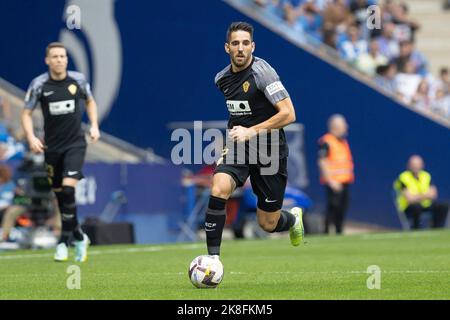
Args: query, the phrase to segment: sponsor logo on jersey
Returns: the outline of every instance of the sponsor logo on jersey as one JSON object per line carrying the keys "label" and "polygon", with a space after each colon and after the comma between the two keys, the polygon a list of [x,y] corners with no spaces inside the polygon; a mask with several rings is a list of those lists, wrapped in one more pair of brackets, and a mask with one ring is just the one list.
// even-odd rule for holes
{"label": "sponsor logo on jersey", "polygon": [[227,100],[226,103],[227,103],[227,107],[231,115],[248,115],[252,114],[250,106],[248,101],[240,100]]}
{"label": "sponsor logo on jersey", "polygon": [[55,102],[50,102],[49,105],[49,111],[51,115],[61,115],[65,114],[72,113],[75,111],[75,100],[71,99],[73,100],[67,100]]}
{"label": "sponsor logo on jersey", "polygon": [[77,86],[73,84],[69,85],[68,88],[69,92],[73,95],[75,95],[77,91]]}
{"label": "sponsor logo on jersey", "polygon": [[250,85],[249,81],[245,81],[243,84],[243,90],[246,94],[248,92]]}
{"label": "sponsor logo on jersey", "polygon": [[272,95],[278,92],[285,90],[284,86],[283,85],[280,81],[277,81],[270,84],[266,87],[266,89],[269,95]]}
{"label": "sponsor logo on jersey", "polygon": [[46,97],[51,95],[55,92],[54,91],[50,91],[48,92],[43,92],[43,96]]}

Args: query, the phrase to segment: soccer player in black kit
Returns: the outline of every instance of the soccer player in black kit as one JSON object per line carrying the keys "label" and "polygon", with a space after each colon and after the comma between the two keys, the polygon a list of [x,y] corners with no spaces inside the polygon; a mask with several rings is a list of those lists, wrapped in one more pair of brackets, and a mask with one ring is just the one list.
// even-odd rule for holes
{"label": "soccer player in black kit", "polygon": [[[244,163],[238,159],[239,155],[235,154],[229,154],[229,148],[225,148],[219,161],[214,174],[212,188],[205,220],[205,226],[208,254],[217,258],[219,257],[222,234],[226,218],[225,208],[226,202],[237,186],[242,186],[249,176],[252,188],[258,199],[257,206],[257,219],[260,226],[267,232],[277,232],[290,231],[290,237],[292,245],[297,246],[302,242],[304,234],[301,208],[293,208],[290,212],[281,210],[287,181],[287,163],[288,149],[284,132],[282,128],[295,121],[295,111],[291,100],[274,69],[265,60],[252,56],[256,45],[253,41],[253,27],[246,22],[233,22],[228,29],[225,50],[230,56],[231,64],[216,75],[215,83],[225,97],[230,116],[228,124],[229,136],[227,143],[240,144],[246,144],[255,137],[261,138],[262,133],[269,133],[265,135],[267,147],[277,147],[279,154],[275,157],[278,164],[278,170],[273,174],[265,174],[261,171],[265,166],[259,162],[253,163],[249,161],[249,153],[256,151],[246,146],[246,151]],[[278,139],[274,142],[269,136],[278,129]],[[262,155],[258,149],[258,157]]]}
{"label": "soccer player in black kit", "polygon": [[[78,223],[75,199],[75,187],[77,182],[83,178],[82,170],[87,144],[81,125],[83,110],[81,100],[85,100],[87,113],[91,126],[89,132],[91,142],[96,142],[100,136],[97,117],[97,106],[91,92],[90,86],[82,73],[67,70],[68,59],[66,49],[62,43],[54,42],[47,45],[45,61],[49,70],[32,80],[25,98],[25,107],[22,114],[22,123],[31,151],[37,153],[44,153],[50,182],[55,193],[61,215],[62,225],[62,233],[54,257],[55,261],[68,261],[68,249],[70,237],[74,237],[75,261],[80,262],[86,261],[89,242],[87,235],[83,233]],[[44,119],[45,144],[35,136],[33,128],[32,113],[39,102],[40,104]]]}

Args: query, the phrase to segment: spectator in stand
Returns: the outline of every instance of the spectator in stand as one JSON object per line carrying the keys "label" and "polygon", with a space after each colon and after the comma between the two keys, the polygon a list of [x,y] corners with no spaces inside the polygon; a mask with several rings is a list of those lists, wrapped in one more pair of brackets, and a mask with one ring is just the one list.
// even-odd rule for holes
{"label": "spectator in stand", "polygon": [[[325,8],[323,12],[323,33],[328,32],[333,29],[338,35],[345,33],[347,26],[354,22],[354,18],[346,5],[346,0],[334,0],[328,4]],[[338,43],[340,40],[338,38]]]}
{"label": "spectator in stand", "polygon": [[414,36],[415,32],[420,28],[420,24],[415,20],[409,17],[409,8],[405,2],[400,2],[402,3],[391,1],[391,5],[389,7],[389,11],[391,20],[396,26],[395,32],[395,36],[398,41],[402,41],[409,40],[413,41],[415,37]]}
{"label": "spectator in stand", "polygon": [[0,122],[3,122],[6,126],[6,124],[10,123],[11,119],[11,109],[9,104],[7,100],[1,96],[0,97]]}
{"label": "spectator in stand", "polygon": [[395,25],[391,22],[385,22],[382,26],[382,35],[376,38],[378,42],[380,53],[389,59],[392,59],[398,56],[399,52],[399,45],[394,36]]}
{"label": "spectator in stand", "polygon": [[450,94],[450,77],[448,68],[444,67],[442,69],[441,67],[438,83],[439,87],[443,90],[446,95]]}
{"label": "spectator in stand", "polygon": [[323,30],[323,40],[324,44],[336,50],[337,50],[337,34],[335,30],[333,29]]}
{"label": "spectator in stand", "polygon": [[14,139],[9,133],[5,126],[0,122],[0,161],[4,161],[22,159],[26,151],[25,145],[21,142]]}
{"label": "spectator in stand", "polygon": [[376,71],[377,67],[381,65],[387,65],[388,59],[380,53],[378,45],[378,41],[375,39],[371,39],[369,45],[369,51],[358,56],[356,63],[356,67],[362,72],[370,76],[374,76]]}
{"label": "spectator in stand", "polygon": [[391,63],[392,64],[378,66],[376,70],[375,83],[384,90],[393,95],[394,95],[398,92],[397,91],[395,83],[395,77],[397,73],[397,70],[396,65]]}
{"label": "spectator in stand", "polygon": [[443,89],[437,89],[434,99],[432,102],[432,107],[431,105],[432,111],[433,111],[440,115],[449,119],[450,121],[450,95],[448,94],[446,95]]}
{"label": "spectator in stand", "polygon": [[412,97],[412,102],[411,100],[412,105],[420,109],[425,110],[430,110],[431,108],[432,103],[429,92],[429,87],[428,83],[426,79],[422,79],[419,84],[416,94]]}
{"label": "spectator in stand", "polygon": [[303,10],[302,6],[305,1],[306,0],[281,0],[281,5],[283,9],[284,13],[284,18],[287,23],[293,26],[295,25]]}
{"label": "spectator in stand", "polygon": [[300,15],[298,21],[299,26],[300,24],[300,29],[312,36],[315,40],[322,41],[322,32],[321,32],[323,20],[322,16],[320,14],[320,9],[316,5],[314,1],[307,1],[303,3],[301,8]]}
{"label": "spectator in stand", "polygon": [[368,15],[367,10],[368,7],[377,3],[373,0],[350,0],[349,8],[351,13],[355,16],[356,22],[360,25],[362,25],[366,23]]}
{"label": "spectator in stand", "polygon": [[253,0],[253,2],[257,5],[261,7],[268,12],[275,15],[282,17],[283,15],[283,11],[280,4],[282,0]]}
{"label": "spectator in stand", "polygon": [[339,49],[340,54],[343,59],[351,63],[355,62],[358,56],[367,52],[367,42],[360,38],[360,32],[358,27],[355,23],[348,28],[348,40],[344,41],[341,45]]}
{"label": "spectator in stand", "polygon": [[400,42],[399,56],[394,59],[394,63],[396,63],[398,70],[403,70],[406,62],[410,61],[414,67],[414,73],[420,74],[422,76],[426,76],[428,72],[427,69],[427,62],[423,55],[416,50],[414,50],[414,45],[412,41],[407,40]]}
{"label": "spectator in stand", "polygon": [[[430,110],[446,117],[449,112],[448,102],[450,91],[450,80],[448,68],[442,68],[438,81],[429,73],[427,60],[420,52],[415,49],[414,35],[421,25],[414,19],[410,17],[408,5],[404,1],[392,0],[252,0],[266,11],[281,17],[295,30],[299,31],[303,35],[310,35],[307,39],[316,41],[306,41],[309,45],[324,44],[336,50],[330,50],[325,46],[318,48],[328,54],[332,59],[341,58],[355,66],[360,71],[374,79],[375,84],[387,92],[393,94],[405,103]],[[381,18],[382,28],[369,30],[366,24],[369,12],[366,11],[370,5],[377,5],[381,12]]]}
{"label": "spectator in stand", "polygon": [[5,164],[0,164],[0,222],[5,210],[10,206],[14,197],[14,190],[15,186],[12,180],[12,172],[10,168]]}
{"label": "spectator in stand", "polygon": [[376,0],[350,0],[349,7],[350,11],[355,18],[356,22],[360,29],[362,38],[368,41],[370,34],[371,30],[367,28],[367,20],[369,16],[367,9],[372,5],[376,4]]}
{"label": "spectator in stand", "polygon": [[409,104],[411,103],[413,97],[416,93],[419,85],[422,79],[421,75],[415,74],[415,67],[411,61],[407,61],[405,65],[403,70],[395,76],[395,86],[397,91],[404,103]]}

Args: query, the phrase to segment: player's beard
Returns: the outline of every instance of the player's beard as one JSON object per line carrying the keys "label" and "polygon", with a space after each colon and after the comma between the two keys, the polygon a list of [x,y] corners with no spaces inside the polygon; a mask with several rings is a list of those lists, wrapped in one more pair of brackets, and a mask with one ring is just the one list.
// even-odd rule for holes
{"label": "player's beard", "polygon": [[240,68],[244,66],[248,63],[252,56],[250,54],[246,56],[244,54],[243,57],[243,61],[242,59],[240,63],[238,60],[238,56],[232,57],[232,61],[235,66],[236,67]]}

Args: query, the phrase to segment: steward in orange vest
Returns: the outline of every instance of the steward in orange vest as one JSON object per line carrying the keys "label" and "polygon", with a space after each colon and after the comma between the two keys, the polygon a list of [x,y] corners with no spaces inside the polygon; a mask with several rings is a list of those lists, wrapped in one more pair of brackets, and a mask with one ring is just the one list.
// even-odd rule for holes
{"label": "steward in orange vest", "polygon": [[328,133],[320,138],[319,143],[324,148],[328,148],[328,153],[325,159],[326,172],[327,178],[324,177],[325,173],[322,170],[320,180],[321,184],[326,184],[330,180],[341,183],[354,183],[354,171],[353,173],[354,166],[351,151],[348,143],[345,138],[339,138],[329,133]]}
{"label": "steward in orange vest", "polygon": [[318,163],[320,171],[320,183],[325,185],[327,201],[327,209],[325,223],[325,232],[328,233],[330,225],[334,225],[336,233],[340,234],[343,230],[344,218],[349,202],[349,184],[354,183],[354,167],[353,160],[350,148],[346,138],[348,127],[345,118],[341,115],[336,114],[331,117],[328,122],[329,132],[319,139],[319,158]]}

